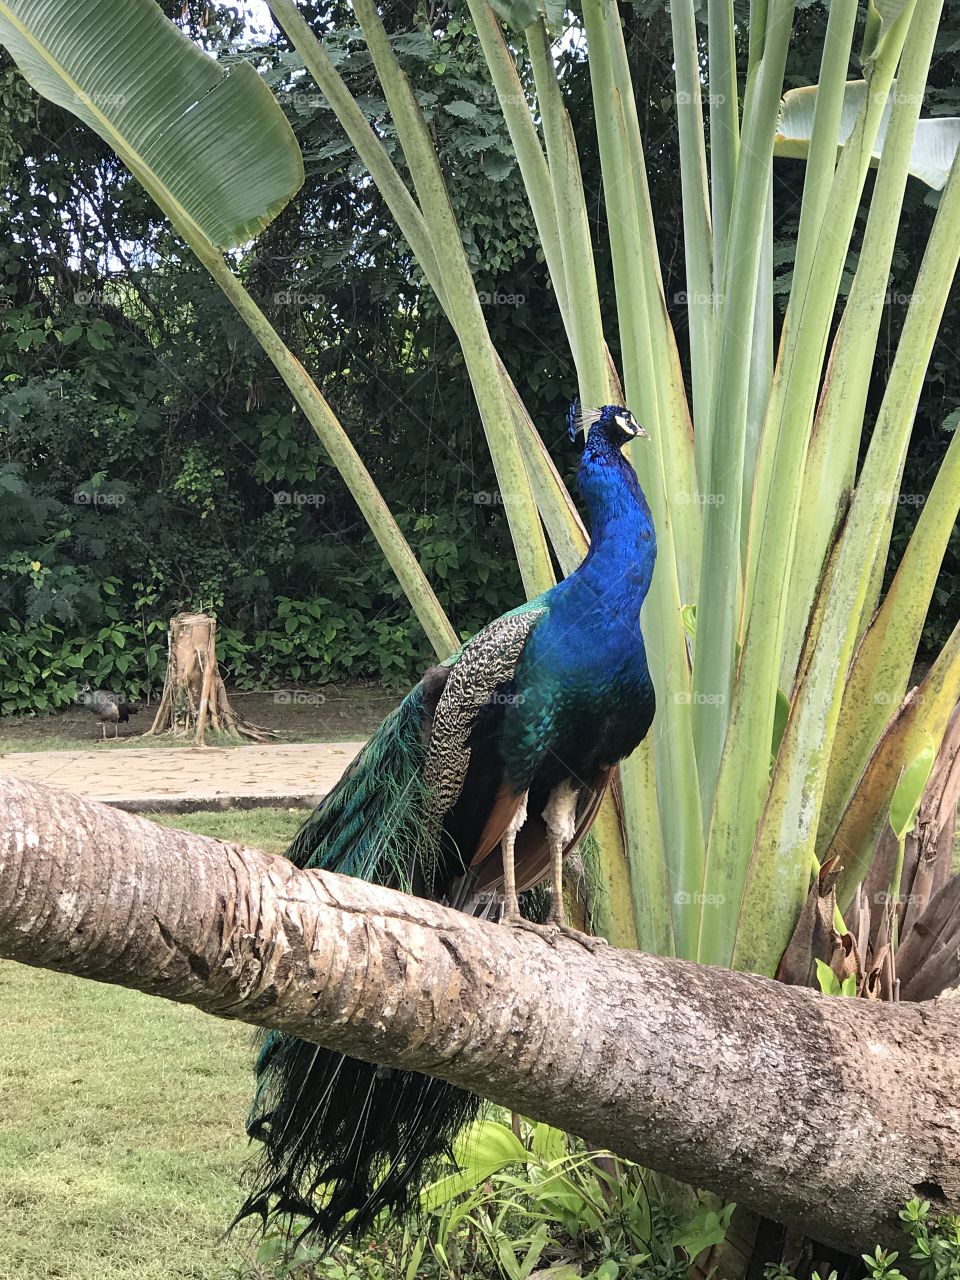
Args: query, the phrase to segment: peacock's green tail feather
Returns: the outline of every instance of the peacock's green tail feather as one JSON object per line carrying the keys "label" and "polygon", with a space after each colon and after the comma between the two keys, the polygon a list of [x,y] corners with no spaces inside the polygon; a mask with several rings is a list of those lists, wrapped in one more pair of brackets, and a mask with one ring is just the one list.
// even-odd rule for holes
{"label": "peacock's green tail feather", "polygon": [[[423,686],[419,683],[384,721],[336,784],[299,830],[286,855],[299,868],[331,871],[410,892],[414,869],[435,858],[436,850],[425,848],[428,795],[423,769],[426,753],[423,730]],[[262,1033],[255,1068],[258,1084],[247,1125],[255,1124],[265,1093],[271,1089],[279,1046],[290,1038],[275,1031]]]}
{"label": "peacock's green tail feather", "polygon": [[[272,1030],[261,1037],[255,1068],[258,1085],[247,1124],[248,1133],[263,1143],[263,1157],[255,1177],[256,1186],[237,1216],[304,1218],[327,1240],[366,1229],[386,1207],[398,1211],[412,1207],[429,1168],[447,1154],[456,1133],[476,1116],[480,1099],[442,1082],[409,1072],[385,1070]],[[432,788],[424,781],[428,716],[422,682],[383,723],[340,780],[299,832],[287,854],[297,866],[337,872],[406,891],[421,892],[431,885],[438,854],[437,825],[431,820]]]}
{"label": "peacock's green tail feather", "polygon": [[[343,873],[485,914],[492,912],[488,887],[496,881],[498,863],[490,863],[491,880],[481,878],[492,825],[499,832],[525,792],[531,813],[541,815],[555,787],[577,781],[584,795],[641,741],[652,723],[655,701],[638,620],[657,554],[655,532],[637,477],[620,451],[641,429],[626,408],[607,406],[594,412],[577,479],[590,517],[592,537],[588,556],[575,573],[550,591],[494,621],[438,668],[433,668],[378,731],[296,838],[288,856],[299,866]],[[326,1243],[370,1228],[382,1213],[402,1214],[416,1205],[419,1190],[461,1125],[477,1113],[477,1097],[416,1073],[382,1069],[283,1034],[268,1035],[259,1055],[257,1096],[247,1129],[265,1145],[257,1185],[240,1214],[301,1216]],[[542,875],[540,838],[533,829],[526,874]],[[588,845],[583,866],[588,877],[593,865]]]}
{"label": "peacock's green tail feather", "polygon": [[432,865],[436,857],[435,840],[430,839],[424,817],[430,810],[430,790],[424,779],[425,758],[423,685],[417,685],[381,725],[330,793],[302,827],[287,853],[297,867],[332,871],[410,892],[414,870]]}

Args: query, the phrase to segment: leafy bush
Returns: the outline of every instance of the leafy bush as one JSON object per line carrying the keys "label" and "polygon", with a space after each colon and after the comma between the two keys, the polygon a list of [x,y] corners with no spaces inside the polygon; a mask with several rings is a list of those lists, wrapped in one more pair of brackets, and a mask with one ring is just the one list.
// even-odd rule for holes
{"label": "leafy bush", "polygon": [[[900,1213],[906,1231],[913,1241],[909,1256],[918,1263],[916,1270],[920,1280],[958,1280],[960,1276],[960,1215],[932,1215],[930,1202],[916,1198],[910,1201]],[[870,1255],[863,1255],[872,1280],[880,1280],[880,1271],[874,1269]],[[892,1271],[886,1271],[887,1280],[897,1280]],[[886,1256],[891,1265],[897,1254]]]}
{"label": "leafy bush", "polygon": [[[933,1215],[929,1201],[913,1198],[899,1214],[905,1232],[912,1240],[909,1257],[917,1264],[909,1268],[910,1276],[920,1280],[960,1280],[960,1215]],[[861,1254],[868,1280],[909,1280],[896,1265],[900,1252],[885,1250],[878,1245],[873,1252]],[[765,1280],[795,1280],[789,1268],[780,1264],[767,1266],[764,1272]],[[837,1271],[831,1271],[825,1280],[837,1280]],[[822,1280],[815,1271],[811,1280]]]}
{"label": "leafy bush", "polygon": [[166,655],[165,626],[154,619],[142,625],[124,620],[117,605],[106,605],[103,611],[104,625],[90,635],[70,636],[53,623],[41,622],[26,626],[12,618],[0,633],[0,715],[52,711],[70,704],[85,681],[96,687],[111,687],[136,697],[157,685]]}
{"label": "leafy bush", "polygon": [[[244,690],[293,683],[326,683],[331,681],[372,678],[400,685],[413,680],[431,658],[419,629],[412,622],[386,618],[366,620],[359,609],[339,607],[325,597],[303,602],[282,597],[277,604],[277,616],[270,626],[247,637],[241,628],[222,624],[218,630],[218,656],[228,682]],[[166,623],[156,617],[124,618],[121,605],[109,603],[101,608],[102,626],[77,636],[47,620],[25,624],[11,617],[0,631],[0,716],[50,712],[71,704],[84,681],[138,698],[160,688],[166,660]]]}
{"label": "leafy bush", "polygon": [[398,682],[409,679],[430,660],[419,629],[412,623],[380,618],[367,621],[360,607],[343,606],[323,597],[306,601],[280,597],[277,602],[277,615],[269,627],[246,639],[237,627],[219,627],[218,655],[230,682],[243,689],[286,682],[325,683],[334,680],[371,677]]}
{"label": "leafy bush", "polygon": [[478,1121],[459,1138],[454,1149],[458,1168],[423,1190],[420,1230],[391,1228],[388,1219],[368,1238],[324,1256],[320,1247],[302,1242],[291,1247],[283,1235],[266,1236],[256,1258],[262,1275],[293,1280],[524,1280],[537,1275],[559,1280],[683,1280],[694,1256],[723,1240],[733,1206],[719,1213],[705,1205],[682,1227],[667,1207],[650,1199],[640,1167],[604,1152],[590,1151],[549,1125],[522,1125],[523,1141],[506,1125],[490,1118]]}

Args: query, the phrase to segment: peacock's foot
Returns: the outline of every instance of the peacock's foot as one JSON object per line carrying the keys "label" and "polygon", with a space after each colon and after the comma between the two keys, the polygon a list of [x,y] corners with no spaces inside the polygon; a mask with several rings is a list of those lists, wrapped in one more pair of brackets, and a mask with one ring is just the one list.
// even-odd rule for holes
{"label": "peacock's foot", "polygon": [[597,950],[608,945],[606,938],[588,934],[564,923],[558,922],[553,922],[553,926],[559,934],[577,942],[588,950],[591,954],[595,954]]}
{"label": "peacock's foot", "polygon": [[523,929],[534,933],[555,947],[559,936],[567,937],[585,947],[591,954],[595,954],[599,947],[608,945],[606,939],[587,934],[568,925],[563,921],[552,918],[542,924],[529,920],[517,914],[501,916],[501,923],[513,928]]}

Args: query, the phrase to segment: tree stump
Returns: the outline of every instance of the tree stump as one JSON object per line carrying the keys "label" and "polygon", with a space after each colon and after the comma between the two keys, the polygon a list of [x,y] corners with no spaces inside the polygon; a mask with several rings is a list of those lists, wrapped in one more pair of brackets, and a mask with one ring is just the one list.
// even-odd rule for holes
{"label": "tree stump", "polygon": [[250,724],[235,712],[230,703],[216,660],[216,620],[210,614],[180,613],[171,620],[168,631],[168,661],[164,686],[154,723],[144,736],[170,734],[180,737],[193,736],[193,747],[204,747],[206,730],[264,742],[276,736],[273,732]]}

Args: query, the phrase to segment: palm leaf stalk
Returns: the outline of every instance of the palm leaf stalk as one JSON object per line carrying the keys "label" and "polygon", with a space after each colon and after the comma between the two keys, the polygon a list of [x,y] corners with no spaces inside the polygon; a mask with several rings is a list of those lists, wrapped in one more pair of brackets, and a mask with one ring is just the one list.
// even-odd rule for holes
{"label": "palm leaf stalk", "polygon": [[[293,0],[272,0],[271,11],[317,84],[357,152],[370,173],[461,342],[471,341],[460,332],[464,318],[474,334],[486,326],[478,302],[470,298],[465,260],[454,251],[447,254],[449,270],[453,270],[461,288],[458,305],[451,305],[434,242],[435,233],[444,245],[444,232],[450,232],[452,213],[430,227],[420,207],[333,64]],[[497,372],[504,387],[529,482],[563,571],[570,572],[582,556],[585,540],[582,524],[518,393],[501,362],[495,355]],[[404,133],[421,158],[425,179],[435,191],[442,176],[423,150],[432,145],[416,106],[409,103],[409,86],[402,90],[398,79],[397,94],[402,94]],[[490,392],[487,363],[483,361],[483,382],[472,382],[478,399]],[[488,412],[499,425],[503,406],[499,393],[491,397]],[[402,75],[388,47],[380,51],[394,79]],[[538,556],[536,574],[547,573]],[[549,231],[544,227],[545,243],[549,243]],[[558,295],[562,308],[562,283]]]}
{"label": "palm leaf stalk", "polygon": [[[730,963],[749,849],[753,845],[770,782],[767,762],[749,744],[770,740],[774,724],[786,605],[784,587],[795,550],[796,519],[802,493],[802,471],[840,278],[868,168],[868,160],[908,24],[907,13],[888,35],[873,67],[874,89],[867,95],[850,144],[843,149],[832,183],[831,215],[810,237],[816,241],[806,287],[801,280],[799,296],[791,293],[760,451],[752,511],[751,546],[759,545],[754,565],[748,563],[743,650],[731,696],[729,727],[722,741],[721,769],[715,786],[703,894],[714,906],[703,918],[699,957],[706,962]],[[707,626],[706,600],[713,594],[704,564],[704,595],[698,611],[698,631]],[[711,731],[711,751],[717,727],[705,715],[703,725]],[[695,683],[695,695],[710,697],[710,692]],[[763,455],[773,458],[768,471]]]}
{"label": "palm leaf stalk", "polygon": [[[755,897],[765,892],[784,895],[783,909],[774,915],[785,921],[799,910],[806,893],[808,860],[815,843],[820,807],[846,673],[854,650],[871,576],[863,568],[885,559],[902,467],[922,383],[960,255],[960,227],[956,177],[952,176],[944,194],[918,276],[916,303],[908,313],[871,442],[835,558],[823,582],[824,612],[780,750],[751,863],[751,884],[743,898],[741,918],[750,937],[750,914],[762,910]],[[903,92],[898,94],[871,209],[874,226],[896,221],[904,189],[909,151],[940,9],[937,3],[919,9],[908,38],[902,73]],[[790,933],[769,928],[764,945],[783,948]],[[871,274],[867,228],[863,270]],[[886,270],[873,286],[882,293],[886,286]]]}
{"label": "palm leaf stalk", "polygon": [[[762,241],[756,230],[763,227],[776,121],[793,13],[791,0],[773,0],[767,21],[764,50],[746,90],[742,136],[717,308],[717,349],[711,398],[709,471],[701,480],[706,498],[703,527],[703,559],[698,606],[698,630],[711,636],[711,643],[698,645],[694,658],[692,710],[704,826],[712,823],[714,794],[731,711],[736,640],[742,594],[739,575],[740,530],[751,351],[743,336],[753,332]],[[769,740],[773,716],[759,735],[759,741]],[[708,868],[705,892],[710,893]]]}
{"label": "palm leaf stalk", "polygon": [[701,472],[705,470],[709,437],[709,400],[712,383],[715,348],[715,325],[713,253],[713,234],[710,204],[710,187],[704,135],[698,37],[692,0],[677,0],[670,8],[676,71],[676,92],[686,276],[688,287],[686,302],[690,331],[690,355],[693,415],[696,428],[697,466]]}
{"label": "palm leaf stalk", "polygon": [[[673,691],[659,709],[660,731],[655,744],[656,774],[661,796],[661,835],[672,885],[672,928],[684,950],[683,931],[694,929],[694,889],[699,885],[702,867],[703,839],[696,803],[696,765],[688,706],[689,670],[680,609],[682,603],[679,564],[683,551],[674,544],[673,530],[684,527],[665,499],[672,486],[667,477],[668,458],[675,464],[674,475],[685,459],[688,494],[695,492],[692,446],[684,402],[678,404],[677,387],[657,377],[658,362],[670,363],[670,338],[654,246],[643,234],[647,221],[638,202],[639,189],[630,176],[642,160],[632,148],[615,71],[615,48],[607,9],[599,0],[587,0],[584,7],[602,172],[608,205],[620,339],[628,401],[644,405],[641,411],[653,430],[655,448],[644,457],[638,449],[634,455],[651,499],[657,525],[660,562],[647,615],[650,663],[658,687]],[[651,875],[650,862],[638,852],[649,845],[641,812],[633,807],[633,789],[643,785],[642,769],[627,765],[625,775],[628,812],[637,827],[630,845],[634,879],[644,883]],[[646,920],[640,936],[662,937],[667,928],[661,917]],[[698,506],[689,503],[691,522],[696,523]],[[681,798],[675,806],[666,805],[667,794]],[[653,902],[654,893],[647,891],[643,901]],[[651,872],[662,878],[661,868]]]}
{"label": "palm leaf stalk", "polygon": [[373,0],[355,0],[354,6],[389,105],[429,231],[448,305],[456,316],[456,328],[484,426],[528,599],[553,586],[554,576],[544,534],[523,459],[508,398],[483,315],[437,155],[413,91],[398,62]]}

